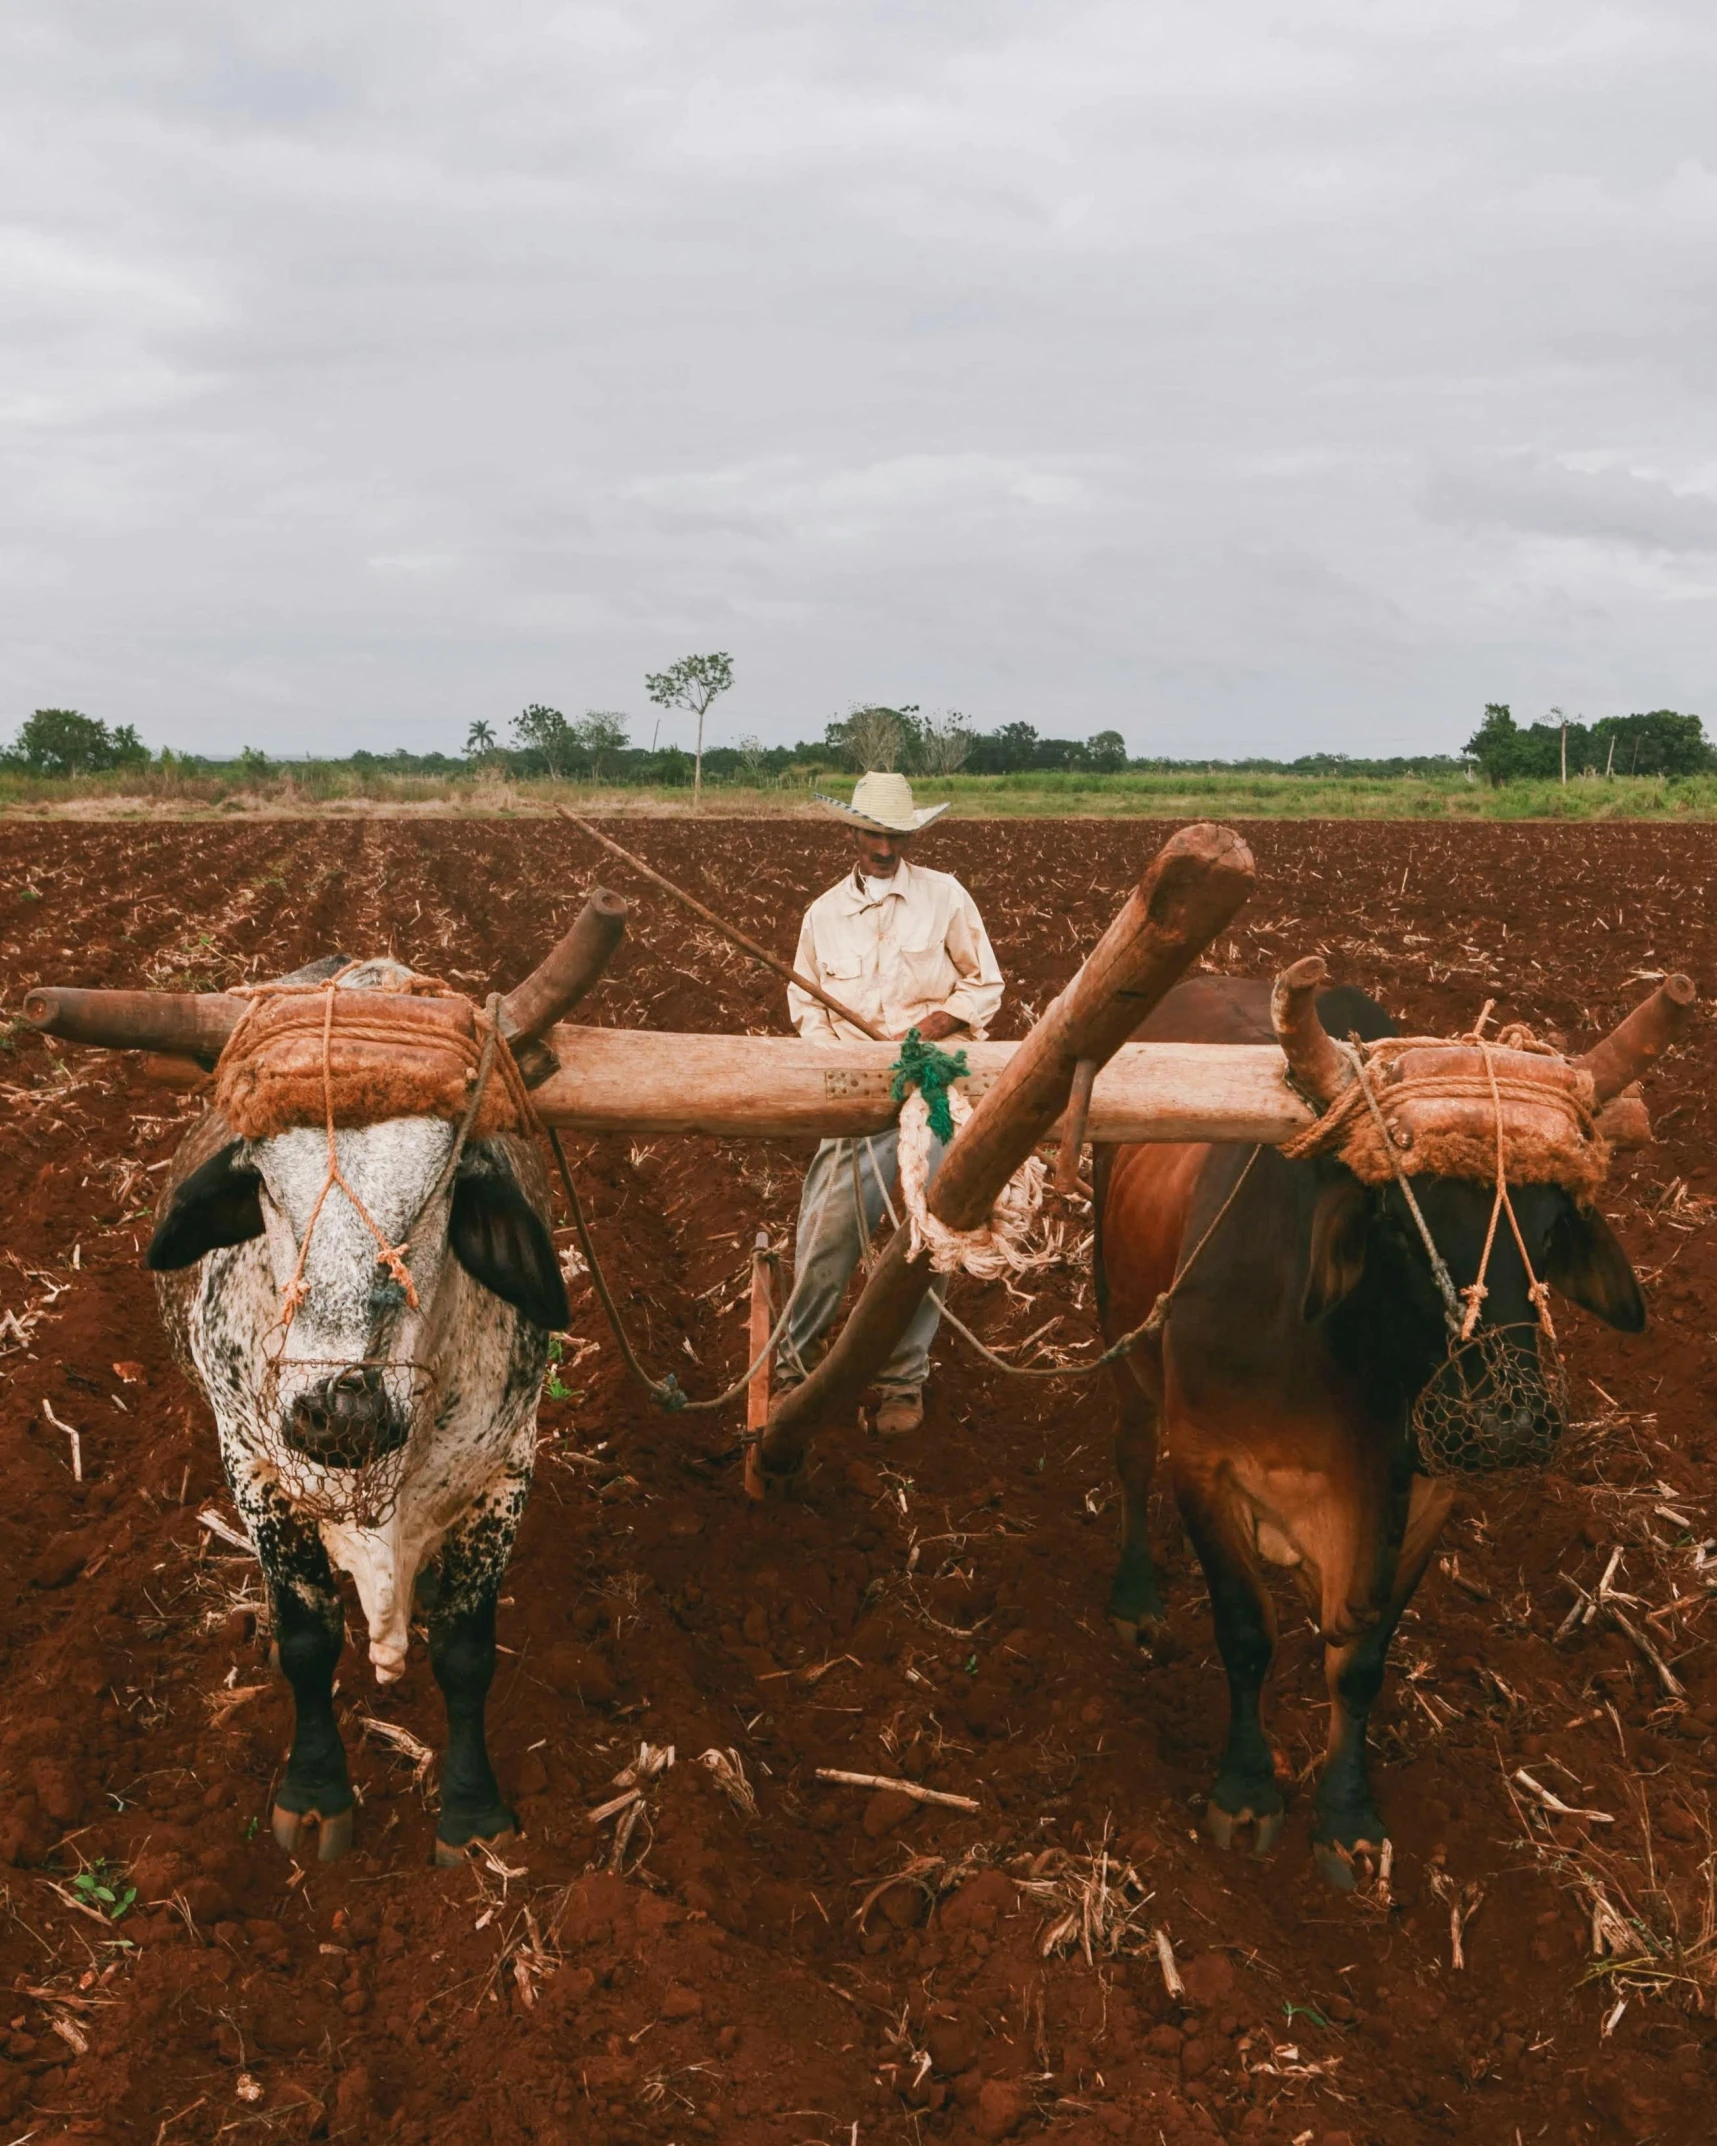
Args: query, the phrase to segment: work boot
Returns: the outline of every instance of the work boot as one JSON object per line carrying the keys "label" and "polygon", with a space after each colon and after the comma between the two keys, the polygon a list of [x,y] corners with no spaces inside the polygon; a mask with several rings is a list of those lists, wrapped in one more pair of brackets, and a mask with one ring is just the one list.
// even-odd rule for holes
{"label": "work boot", "polygon": [[907,1436],[919,1430],[923,1420],[923,1405],[921,1389],[905,1389],[883,1395],[875,1419],[876,1432],[880,1438],[891,1439]]}

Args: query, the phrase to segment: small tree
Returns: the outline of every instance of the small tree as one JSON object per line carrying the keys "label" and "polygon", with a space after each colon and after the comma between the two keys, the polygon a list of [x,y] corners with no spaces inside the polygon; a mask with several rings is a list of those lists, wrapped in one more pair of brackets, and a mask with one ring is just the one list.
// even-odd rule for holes
{"label": "small tree", "polygon": [[1498,787],[1521,769],[1522,739],[1508,704],[1487,703],[1483,722],[1464,748],[1465,753],[1476,760],[1485,779],[1494,787]]}
{"label": "small tree", "polygon": [[854,708],[841,724],[830,726],[830,738],[859,773],[896,769],[905,741],[905,731],[899,716],[894,710],[879,705]]}
{"label": "small tree", "polygon": [[486,758],[496,750],[497,740],[492,726],[485,720],[480,719],[470,724],[464,751],[469,758]]}
{"label": "small tree", "polygon": [[696,751],[694,767],[694,811],[701,802],[701,773],[705,719],[710,704],[733,684],[732,657],[723,651],[705,655],[691,655],[678,660],[662,673],[645,675],[646,692],[653,703],[666,709],[679,708],[691,713],[696,719]]}
{"label": "small tree", "polygon": [[149,757],[131,725],[112,732],[104,721],[67,709],[39,709],[22,725],[12,753],[31,773],[60,777],[102,772]]}
{"label": "small tree", "polygon": [[969,719],[958,710],[949,710],[923,718],[920,725],[917,754],[920,769],[927,775],[945,776],[954,774],[965,762],[971,749],[972,735]]}
{"label": "small tree", "polygon": [[743,773],[748,784],[753,787],[759,787],[763,778],[765,758],[765,749],[760,739],[754,734],[747,734],[736,740],[736,748]]}
{"label": "small tree", "polygon": [[149,750],[140,737],[134,725],[124,724],[115,727],[110,734],[113,763],[116,767],[147,767],[151,758]]}
{"label": "small tree", "polygon": [[628,719],[618,711],[589,711],[572,729],[572,738],[579,749],[589,756],[592,781],[600,780],[600,764],[603,756],[624,751],[629,743]]}
{"label": "small tree", "polygon": [[1116,773],[1125,770],[1128,756],[1124,735],[1110,728],[1093,735],[1086,743],[1085,750],[1089,766],[1097,773]]}
{"label": "small tree", "polygon": [[529,704],[514,721],[514,733],[521,746],[542,755],[551,778],[558,778],[568,771],[575,746],[571,729],[561,711],[541,704]]}

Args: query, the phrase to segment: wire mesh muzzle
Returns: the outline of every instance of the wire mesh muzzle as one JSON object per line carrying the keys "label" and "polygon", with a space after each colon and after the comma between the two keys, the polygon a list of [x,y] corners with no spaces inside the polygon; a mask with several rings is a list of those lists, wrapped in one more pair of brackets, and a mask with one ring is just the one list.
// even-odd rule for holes
{"label": "wire mesh muzzle", "polygon": [[[267,1358],[252,1398],[252,1442],[294,1509],[313,1519],[369,1527],[381,1526],[394,1511],[410,1457],[433,1421],[433,1398],[439,1382],[432,1364],[413,1358],[334,1359],[273,1356]],[[341,1407],[344,1402],[381,1402],[380,1408]],[[295,1412],[307,1401],[303,1422],[294,1422]],[[290,1377],[293,1387],[283,1402],[282,1385]]]}
{"label": "wire mesh muzzle", "polygon": [[1566,1376],[1556,1342],[1533,1321],[1504,1325],[1479,1327],[1469,1340],[1452,1342],[1445,1360],[1420,1392],[1411,1412],[1410,1427],[1422,1471],[1433,1476],[1459,1476],[1550,1467],[1569,1424]]}

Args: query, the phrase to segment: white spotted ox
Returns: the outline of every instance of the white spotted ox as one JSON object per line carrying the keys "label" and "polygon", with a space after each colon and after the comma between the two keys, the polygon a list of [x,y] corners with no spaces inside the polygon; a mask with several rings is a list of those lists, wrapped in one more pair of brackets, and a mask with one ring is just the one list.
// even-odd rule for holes
{"label": "white spotted ox", "polygon": [[[280,1846],[334,1860],[352,1843],[353,1795],[331,1700],[345,1629],[335,1568],[351,1575],[367,1626],[370,1662],[382,1682],[402,1675],[416,1587],[449,1720],[436,1859],[456,1862],[476,1843],[503,1840],[515,1826],[488,1759],[483,1714],[494,1669],[496,1600],[531,1481],[538,1397],[552,1331],[567,1322],[567,1298],[549,1230],[546,1176],[528,1133],[516,1062],[491,1043],[487,1068],[473,1069],[487,1025],[462,998],[410,999],[422,982],[389,960],[346,968],[335,959],[283,980],[277,1008],[295,991],[313,1023],[339,975],[340,1026],[313,1035],[318,1122],[236,1132],[230,1070],[248,1027],[221,1058],[215,1104],[192,1129],[171,1166],[148,1254],[171,1343],[213,1407],[226,1476],[268,1582],[281,1667],[295,1694],[295,1731],[272,1819]],[[461,1082],[436,1109],[369,1117],[330,1071],[328,1035],[360,1034],[370,1006],[418,1013],[428,1004],[443,1027],[463,1025]],[[624,905],[598,891],[578,923],[530,980],[498,1005],[498,1028],[527,1072],[547,1026],[594,981],[621,931]],[[40,1025],[102,1043],[187,1042],[154,995],[59,992],[28,1010]],[[245,1006],[201,1000],[203,1062]],[[392,1048],[384,1030],[369,1063]]]}

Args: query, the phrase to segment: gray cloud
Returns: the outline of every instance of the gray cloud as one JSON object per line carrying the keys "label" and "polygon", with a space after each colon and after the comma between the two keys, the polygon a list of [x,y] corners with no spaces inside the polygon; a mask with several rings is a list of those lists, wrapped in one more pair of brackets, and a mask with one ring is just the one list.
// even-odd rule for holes
{"label": "gray cloud", "polygon": [[1679,492],[1661,479],[1617,467],[1584,470],[1522,449],[1477,462],[1447,466],[1434,473],[1426,491],[1431,513],[1478,528],[1513,531],[1599,545],[1618,545],[1643,554],[1717,554],[1717,492]]}
{"label": "gray cloud", "polygon": [[731,648],[740,678],[716,728],[801,736],[857,695],[898,696],[1079,733],[1115,724],[1139,750],[1414,749],[1458,742],[1482,701],[1694,707],[1714,716],[1717,20],[1693,2],[1577,8],[1527,0],[1233,0],[1223,8],[999,0],[972,10],[661,0],[611,7],[302,4],[272,17],[226,0],[17,0],[0,23],[1,731],[37,704],[70,702],[182,745],[452,744],[532,698],[643,711],[642,672],[693,646]]}

